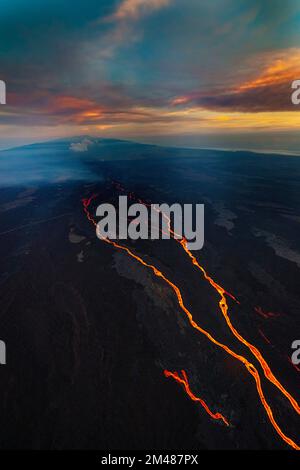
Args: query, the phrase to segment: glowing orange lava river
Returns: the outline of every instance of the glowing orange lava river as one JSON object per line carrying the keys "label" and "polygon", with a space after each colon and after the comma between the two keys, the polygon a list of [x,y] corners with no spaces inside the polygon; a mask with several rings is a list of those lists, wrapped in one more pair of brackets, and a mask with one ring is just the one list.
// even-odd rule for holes
{"label": "glowing orange lava river", "polygon": [[[195,321],[191,312],[185,305],[181,291],[177,285],[173,282],[160,270],[155,266],[146,262],[143,258],[136,254],[129,248],[107,238],[102,238],[103,241],[116,249],[125,253],[134,260],[150,270],[157,277],[167,284],[173,291],[176,297],[178,305],[187,318],[190,326],[203,335],[216,346],[220,348],[229,355],[237,360],[244,365],[249,374],[253,377],[258,395],[261,403],[272,426],[283,441],[296,450],[300,450],[299,446],[283,432],[274,417],[273,412],[263,392],[260,375],[256,367],[245,357],[235,352],[228,346],[219,341],[209,332],[204,329]],[[227,295],[236,300],[232,295],[228,293],[207,274],[204,268],[200,265],[195,257],[189,250],[185,239],[175,239],[181,246],[188,256],[194,266],[201,271],[204,277],[217,292],[220,296],[219,307],[228,327],[234,336],[243,344],[248,348],[258,361],[267,379],[276,386],[279,391],[287,398],[295,411],[300,415],[300,406],[274,375],[271,370],[268,364],[258,349],[246,340],[236,329],[232,324],[228,314],[228,307],[226,296]],[[213,413],[202,399],[195,396],[192,392],[185,371],[182,371],[182,377],[176,372],[164,371],[165,377],[170,377],[183,386],[184,390],[191,400],[200,403],[207,413],[213,418],[217,420],[222,420],[228,427],[229,423],[225,417],[219,413]],[[82,200],[84,212],[88,220],[97,228],[97,223],[89,211],[89,207],[92,201],[98,196],[93,194],[90,198]],[[169,224],[170,234],[172,232]]]}
{"label": "glowing orange lava river", "polygon": [[182,375],[182,377],[181,378],[177,372],[171,372],[165,369],[164,374],[166,378],[171,377],[176,381],[183,386],[187,394],[191,399],[192,401],[199,402],[205,410],[213,419],[217,420],[221,419],[228,427],[230,425],[229,424],[226,418],[220,413],[213,413],[202,399],[194,395],[190,388],[186,372],[183,370],[181,371]]}

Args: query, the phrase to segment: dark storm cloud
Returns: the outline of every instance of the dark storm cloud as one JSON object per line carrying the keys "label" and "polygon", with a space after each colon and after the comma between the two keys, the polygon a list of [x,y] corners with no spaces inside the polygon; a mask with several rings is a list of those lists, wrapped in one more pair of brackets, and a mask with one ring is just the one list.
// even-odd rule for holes
{"label": "dark storm cloud", "polygon": [[243,91],[239,91],[230,93],[224,91],[224,93],[214,96],[203,97],[196,101],[199,105],[216,110],[226,110],[242,112],[255,112],[278,111],[299,111],[291,102],[291,91],[290,82],[277,85],[259,87]]}
{"label": "dark storm cloud", "polygon": [[183,106],[198,106],[217,111],[244,112],[261,112],[276,111],[280,112],[285,111],[299,111],[299,109],[292,104],[291,97],[291,81],[287,81],[279,84],[255,87],[243,90],[221,90],[211,91],[211,94],[193,94],[189,96],[181,97],[175,99],[174,105]]}

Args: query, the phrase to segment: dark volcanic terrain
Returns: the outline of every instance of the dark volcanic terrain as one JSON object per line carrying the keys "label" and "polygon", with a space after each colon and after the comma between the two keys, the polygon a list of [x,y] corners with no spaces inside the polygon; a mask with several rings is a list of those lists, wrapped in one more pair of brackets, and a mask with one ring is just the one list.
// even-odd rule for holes
{"label": "dark volcanic terrain", "polygon": [[[0,339],[6,342],[8,364],[0,366],[0,447],[4,449],[228,449],[289,449],[272,426],[258,396],[254,380],[244,366],[191,327],[171,288],[149,270],[124,253],[99,240],[83,209],[82,199],[97,194],[89,208],[94,217],[97,204],[116,201],[121,192],[115,187],[115,181],[142,199],[156,203],[205,203],[205,247],[194,255],[212,278],[238,299],[239,305],[228,296],[229,314],[234,327],[262,352],[276,377],[299,403],[299,370],[290,362],[292,341],[300,338],[300,301],[299,286],[300,162],[298,158],[237,152],[162,148],[119,141],[90,139],[88,152],[74,152],[68,140],[30,146],[0,153],[0,261]],[[259,371],[265,395],[283,432],[300,446],[299,418],[288,401],[264,376],[261,367],[250,351],[233,336],[219,308],[219,294],[192,264],[183,250],[174,240],[128,242],[127,246],[148,262],[156,266],[179,287],[195,321],[220,341],[251,361]],[[164,369],[180,372],[186,370],[193,393],[204,400],[213,412],[220,412],[228,419],[230,426],[211,418],[200,404],[192,402],[183,389],[173,380],[164,376]]]}

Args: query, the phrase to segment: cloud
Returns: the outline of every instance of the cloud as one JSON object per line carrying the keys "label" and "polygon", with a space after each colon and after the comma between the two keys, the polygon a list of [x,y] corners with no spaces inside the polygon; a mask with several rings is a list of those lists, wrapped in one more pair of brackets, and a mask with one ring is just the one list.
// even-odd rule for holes
{"label": "cloud", "polygon": [[131,20],[131,19],[135,20],[142,16],[144,16],[152,12],[168,5],[171,0],[123,0],[116,10],[114,14],[109,17],[109,19],[114,20]]}
{"label": "cloud", "polygon": [[[196,91],[188,94],[174,97],[171,101],[171,105],[184,107],[197,106],[203,107],[207,109],[220,111],[225,110],[233,112],[248,112],[285,111],[300,111],[291,103],[291,84],[295,79],[300,78],[300,48],[290,48],[284,50],[265,53],[252,57],[241,67],[244,71],[244,81],[237,77],[237,83],[225,88],[212,89],[199,92]],[[246,79],[247,73],[252,74],[251,78]],[[253,70],[257,71],[253,77]]]}
{"label": "cloud", "polygon": [[[168,132],[174,134],[182,131],[198,133],[203,129],[251,129],[257,126],[268,128],[279,127],[281,113],[282,127],[300,125],[300,108],[291,104],[291,81],[300,78],[300,49],[299,8],[294,0],[244,0],[238,4],[235,0],[135,0],[89,0],[87,9],[85,0],[76,1],[71,11],[67,0],[47,0],[48,10],[38,11],[32,0],[32,14],[25,15],[18,10],[9,18],[0,20],[0,43],[6,46],[1,62],[1,79],[6,81],[8,88],[7,105],[0,108],[0,144],[10,136],[15,140],[21,136],[35,141],[43,135],[52,137],[101,134],[119,136]],[[76,151],[84,151],[86,146],[80,138],[74,141]],[[20,34],[20,20],[23,28]]]}
{"label": "cloud", "polygon": [[110,23],[114,24],[113,28],[101,39],[102,44],[100,56],[105,59],[113,57],[118,48],[124,44],[133,43],[142,37],[136,31],[133,25],[137,20],[150,14],[153,12],[169,5],[172,0],[122,0],[114,12],[108,16],[99,18],[96,22],[96,24]]}
{"label": "cloud", "polygon": [[90,139],[85,138],[80,142],[75,142],[70,144],[70,150],[74,151],[75,152],[86,152],[93,143]]}

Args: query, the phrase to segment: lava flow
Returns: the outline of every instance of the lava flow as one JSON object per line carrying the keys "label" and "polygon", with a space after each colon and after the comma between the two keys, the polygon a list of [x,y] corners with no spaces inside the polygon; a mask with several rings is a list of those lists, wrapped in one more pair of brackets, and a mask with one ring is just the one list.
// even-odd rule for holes
{"label": "lava flow", "polygon": [[271,341],[270,341],[261,329],[260,328],[258,329],[259,333],[265,341],[267,343],[270,345],[272,345]]}
{"label": "lava flow", "polygon": [[180,243],[185,251],[191,259],[193,264],[202,272],[206,280],[216,289],[220,296],[219,306],[222,313],[229,328],[235,337],[243,344],[249,349],[256,358],[260,364],[263,370],[265,376],[289,401],[296,412],[300,415],[300,407],[298,403],[284,387],[274,375],[270,368],[270,367],[258,349],[244,338],[236,329],[232,324],[228,314],[228,306],[225,295],[226,295],[226,291],[213,280],[206,272],[204,268],[200,265],[195,257],[187,247],[187,243],[184,238]]}
{"label": "lava flow", "polygon": [[[126,252],[129,256],[137,261],[142,265],[152,271],[157,277],[162,279],[167,284],[171,287],[177,297],[177,301],[180,308],[186,315],[191,326],[206,337],[214,344],[222,349],[234,358],[241,362],[254,379],[256,384],[256,388],[261,402],[272,425],[279,436],[289,445],[296,450],[300,450],[300,448],[292,439],[285,435],[277,423],[273,415],[273,412],[264,395],[261,384],[260,376],[254,365],[243,356],[236,353],[227,346],[216,339],[208,332],[198,325],[194,319],[192,313],[184,304],[182,294],[178,286],[168,279],[165,274],[153,265],[146,262],[139,256],[135,254],[128,248],[107,238],[103,238],[99,233],[98,235],[103,241],[111,245],[117,249]],[[95,194],[88,199],[82,199],[83,208],[88,220],[97,228],[97,224],[90,213],[88,209],[91,202],[96,196]]]}
{"label": "lava flow", "polygon": [[[217,283],[209,276],[204,268],[199,263],[195,257],[188,248],[188,244],[186,239],[181,237],[172,230],[170,218],[162,211],[156,209],[166,220],[169,233],[174,239],[176,242],[180,244],[191,260],[192,264],[201,271],[204,277],[209,283],[218,293],[220,297],[219,306],[221,312],[230,330],[240,343],[244,344],[251,352],[258,361],[262,368],[265,376],[289,401],[292,406],[297,413],[300,414],[300,406],[298,403],[284,387],[277,378],[276,378],[267,362],[264,358],[259,350],[242,336],[233,325],[229,317],[228,312],[229,309],[227,304],[226,295],[231,297],[235,301],[239,303],[236,298]],[[254,310],[266,318],[275,317],[279,315],[271,312],[263,312],[261,308],[259,307]],[[123,186],[119,183],[114,183],[118,190],[127,192]],[[133,193],[129,193],[131,198],[135,198],[141,203],[148,206],[149,204],[134,196]]]}
{"label": "lava flow", "polygon": [[186,372],[183,370],[181,371],[182,375],[182,377],[181,378],[177,372],[171,372],[165,369],[164,374],[167,378],[171,377],[177,382],[182,385],[187,394],[190,398],[192,401],[199,402],[205,410],[213,419],[217,420],[221,420],[228,426],[229,426],[229,422],[227,420],[221,413],[217,412],[218,413],[213,413],[203,399],[200,398],[194,395],[190,388]]}
{"label": "lava flow", "polygon": [[263,309],[259,306],[254,308],[255,312],[265,319],[274,318],[276,318],[280,316],[280,314],[278,313],[269,312],[263,311]]}
{"label": "lava flow", "polygon": [[297,372],[300,372],[300,367],[292,362],[291,358],[288,356],[288,360],[289,362],[294,368]]}

